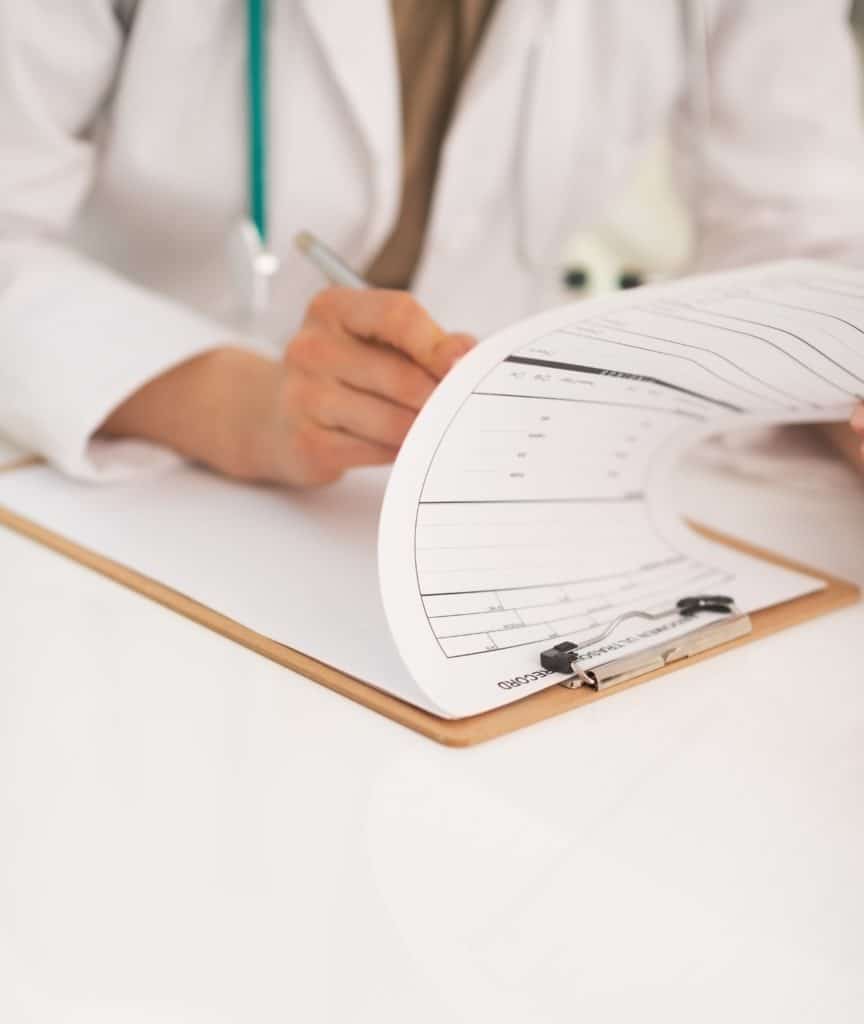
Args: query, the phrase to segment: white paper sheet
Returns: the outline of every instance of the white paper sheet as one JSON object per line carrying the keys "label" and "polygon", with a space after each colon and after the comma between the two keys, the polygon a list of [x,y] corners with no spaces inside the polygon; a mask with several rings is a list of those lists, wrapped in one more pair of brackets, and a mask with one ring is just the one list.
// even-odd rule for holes
{"label": "white paper sheet", "polygon": [[437,710],[414,683],[393,645],[380,601],[376,561],[376,534],[380,505],[388,474],[386,470],[359,471],[334,488],[306,493],[236,484],[197,468],[185,467],[159,477],[134,482],[99,485],[69,481],[48,467],[33,467],[0,476],[0,504],[90,549],[148,576],[263,634],[429,710]]}
{"label": "white paper sheet", "polygon": [[[731,592],[749,611],[820,588],[820,581],[776,569],[700,539],[682,527],[665,501],[664,477],[679,452],[706,434],[734,425],[844,418],[864,389],[864,275],[819,264],[787,265],[688,282],[549,312],[483,343],[448,376],[419,417],[387,486],[386,470],[359,471],[335,487],[309,493],[239,485],[192,467],[137,482],[96,485],[72,482],[41,466],[0,475],[0,503],[82,545],[168,585],[265,636],[315,657],[420,707],[457,718],[509,702],[557,682],[539,671],[539,652],[564,637],[578,640],[624,611],[664,607],[688,592]],[[652,642],[628,628],[627,651]],[[376,543],[376,530],[385,484],[388,491]],[[692,628],[676,624],[664,637]]]}
{"label": "white paper sheet", "polygon": [[[387,492],[378,545],[384,605],[401,654],[424,691],[456,718],[517,700],[562,678],[540,668],[539,653],[562,639],[584,641],[625,611],[660,611],[689,593],[729,593],[748,612],[818,589],[822,584],[707,542],[681,526],[666,499],[665,476],[682,451],[710,433],[756,423],[843,420],[864,391],[864,276],[819,263],[787,264],[684,282],[554,311],[505,331],[460,364],[434,395],[403,448]],[[586,668],[657,643],[656,629],[632,627],[583,653],[579,666]],[[710,620],[673,623],[664,638],[690,631]]]}

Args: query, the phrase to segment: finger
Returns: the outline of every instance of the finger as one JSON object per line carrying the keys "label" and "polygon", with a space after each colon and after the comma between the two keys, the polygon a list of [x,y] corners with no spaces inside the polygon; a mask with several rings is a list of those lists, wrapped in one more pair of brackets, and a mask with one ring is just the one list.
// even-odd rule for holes
{"label": "finger", "polygon": [[314,335],[307,333],[291,344],[286,352],[286,358],[295,362],[308,372],[334,377],[355,389],[375,394],[416,411],[424,405],[437,384],[437,379],[406,356],[394,349],[383,345],[364,342],[344,332],[316,331]]}
{"label": "finger", "polygon": [[373,395],[358,391],[337,382],[321,388],[315,400],[315,405],[307,411],[322,426],[339,429],[360,439],[398,449],[404,440],[415,418],[411,410]]}
{"label": "finger", "polygon": [[447,333],[409,293],[389,290],[333,288],[319,294],[310,305],[310,315],[326,323],[337,324],[356,337],[382,342],[400,350],[438,379],[444,376],[456,361],[472,347],[473,342],[466,335]]}
{"label": "finger", "polygon": [[301,456],[299,467],[295,456],[290,459],[290,469],[287,477],[301,486],[318,486],[335,482],[341,478],[346,471],[356,467],[385,465],[393,462],[397,453],[397,449],[354,437],[339,430],[329,429],[309,421],[295,440]]}
{"label": "finger", "polygon": [[864,402],[855,409],[851,421],[852,428],[858,433],[864,435]]}
{"label": "finger", "polygon": [[454,343],[465,349],[462,355],[466,354],[477,345],[477,338],[472,334],[465,332],[451,332],[450,337]]}
{"label": "finger", "polygon": [[321,428],[321,447],[324,453],[323,462],[328,466],[340,472],[360,466],[382,465],[392,463],[398,452],[397,448],[365,440],[351,435],[340,430]]}

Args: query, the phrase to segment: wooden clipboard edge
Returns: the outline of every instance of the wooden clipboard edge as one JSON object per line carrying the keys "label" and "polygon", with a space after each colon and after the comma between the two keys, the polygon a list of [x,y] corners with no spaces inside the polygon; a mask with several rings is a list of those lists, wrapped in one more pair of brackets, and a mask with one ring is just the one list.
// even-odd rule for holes
{"label": "wooden clipboard edge", "polygon": [[448,747],[463,747],[475,745],[582,706],[715,655],[856,602],[861,595],[858,586],[691,522],[691,527],[709,539],[786,568],[817,577],[826,583],[825,589],[753,614],[753,634],[665,667],[600,693],[584,688],[573,690],[555,686],[484,714],[457,720],[443,719],[377,689],[330,666],[253,631],[180,592],[79,545],[0,506],[0,523],[72,560],[123,585],[209,629],[315,681],[349,699]]}

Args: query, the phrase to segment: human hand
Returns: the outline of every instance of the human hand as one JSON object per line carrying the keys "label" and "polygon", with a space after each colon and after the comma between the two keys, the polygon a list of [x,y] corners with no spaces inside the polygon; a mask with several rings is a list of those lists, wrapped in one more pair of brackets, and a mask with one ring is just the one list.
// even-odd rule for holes
{"label": "human hand", "polygon": [[304,486],[336,481],[349,467],[392,462],[415,418],[441,378],[476,342],[468,335],[445,332],[408,292],[330,288],[318,294],[310,303],[304,322],[285,350],[276,410],[274,463],[279,480]]}
{"label": "human hand", "polygon": [[280,361],[243,349],[225,347],[197,356],[147,384],[114,411],[100,429],[103,435],[147,438],[167,446],[232,477],[307,487],[333,482],[354,466],[391,463],[417,414],[441,378],[475,343],[471,336],[445,332],[411,296],[404,292],[335,288],[322,292],[311,301],[301,328],[289,342]]}
{"label": "human hand", "polygon": [[856,409],[853,414],[851,421],[851,426],[857,437],[860,443],[858,452],[862,466],[864,466],[864,401]]}

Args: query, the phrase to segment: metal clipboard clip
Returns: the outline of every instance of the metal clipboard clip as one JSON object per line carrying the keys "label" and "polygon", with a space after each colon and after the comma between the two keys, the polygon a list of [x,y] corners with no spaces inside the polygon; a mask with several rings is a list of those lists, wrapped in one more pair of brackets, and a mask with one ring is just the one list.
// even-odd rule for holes
{"label": "metal clipboard clip", "polygon": [[[680,599],[673,607],[657,612],[632,611],[619,616],[600,633],[578,643],[564,641],[541,653],[540,659],[543,669],[568,675],[559,685],[569,688],[577,688],[585,685],[600,691],[625,682],[674,662],[729,642],[750,633],[753,628],[749,616],[739,611],[731,597],[720,595],[699,595]],[[622,656],[585,670],[578,668],[579,655],[610,636],[625,621],[636,618],[654,621],[676,616],[683,621],[701,612],[720,614],[725,616],[685,635],[669,639],[637,653]]]}

